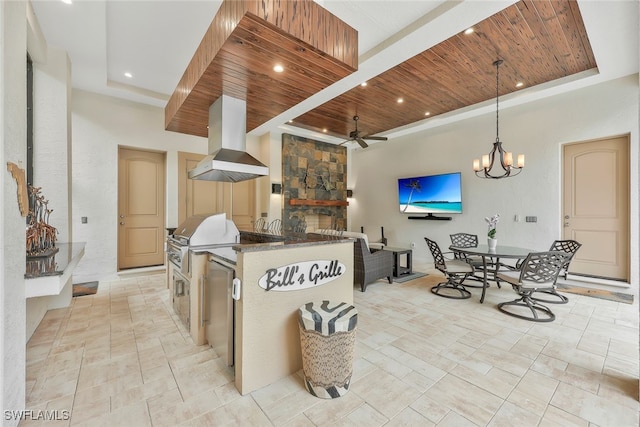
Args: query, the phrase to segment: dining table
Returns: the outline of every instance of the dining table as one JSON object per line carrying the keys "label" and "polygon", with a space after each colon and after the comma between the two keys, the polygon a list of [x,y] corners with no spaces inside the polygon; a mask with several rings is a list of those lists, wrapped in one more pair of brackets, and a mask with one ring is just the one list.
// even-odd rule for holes
{"label": "dining table", "polygon": [[499,287],[499,282],[496,276],[501,267],[510,270],[514,270],[518,268],[514,265],[505,264],[500,261],[502,259],[509,259],[516,260],[516,265],[518,260],[526,258],[528,254],[535,251],[534,249],[512,246],[497,245],[494,249],[485,244],[479,244],[478,246],[472,247],[457,247],[452,245],[449,248],[452,252],[469,256],[478,256],[482,258],[482,268],[483,272],[482,283],[483,283],[480,303],[483,303],[488,286],[489,278],[489,274],[491,274],[491,280],[496,281]]}

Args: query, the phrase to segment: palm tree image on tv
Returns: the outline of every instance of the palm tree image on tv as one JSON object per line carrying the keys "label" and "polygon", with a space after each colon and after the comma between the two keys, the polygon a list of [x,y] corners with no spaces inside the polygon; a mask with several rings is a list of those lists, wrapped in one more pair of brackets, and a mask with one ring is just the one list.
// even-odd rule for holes
{"label": "palm tree image on tv", "polygon": [[404,183],[404,186],[410,188],[410,190],[407,202],[404,206],[403,211],[403,212],[407,212],[406,211],[411,202],[414,191],[420,192],[421,188],[420,181],[416,179],[411,179],[409,183]]}
{"label": "palm tree image on tv", "polygon": [[461,173],[456,173],[452,173],[419,177],[403,178],[398,179],[399,210],[403,213],[462,213],[461,188]]}

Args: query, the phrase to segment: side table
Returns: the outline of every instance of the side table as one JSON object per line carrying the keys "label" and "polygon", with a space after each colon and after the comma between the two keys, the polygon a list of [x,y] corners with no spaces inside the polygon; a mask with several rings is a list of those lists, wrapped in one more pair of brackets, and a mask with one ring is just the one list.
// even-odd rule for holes
{"label": "side table", "polygon": [[[382,249],[393,253],[394,261],[393,277],[397,278],[412,273],[412,249],[408,248],[390,247],[386,246]],[[401,256],[405,255],[405,262],[403,265],[401,262]]]}

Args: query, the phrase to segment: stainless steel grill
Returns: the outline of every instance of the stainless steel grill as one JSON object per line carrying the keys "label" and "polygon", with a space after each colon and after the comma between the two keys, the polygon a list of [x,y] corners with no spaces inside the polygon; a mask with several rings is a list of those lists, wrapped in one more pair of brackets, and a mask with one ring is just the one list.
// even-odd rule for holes
{"label": "stainless steel grill", "polygon": [[190,217],[177,227],[172,235],[167,238],[167,254],[168,260],[178,268],[181,273],[189,275],[190,271],[189,254],[189,249],[194,247],[201,246],[218,247],[229,246],[239,243],[240,235],[238,230],[233,221],[226,218],[226,214],[222,213],[210,215],[195,215]]}

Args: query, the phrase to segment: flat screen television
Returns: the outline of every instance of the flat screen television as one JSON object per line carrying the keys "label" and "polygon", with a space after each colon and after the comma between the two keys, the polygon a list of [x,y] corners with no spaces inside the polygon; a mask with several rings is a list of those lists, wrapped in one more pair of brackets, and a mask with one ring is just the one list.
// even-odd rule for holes
{"label": "flat screen television", "polygon": [[442,174],[403,178],[398,178],[398,199],[400,212],[410,214],[429,214],[462,213],[461,180],[461,173],[458,172]]}

